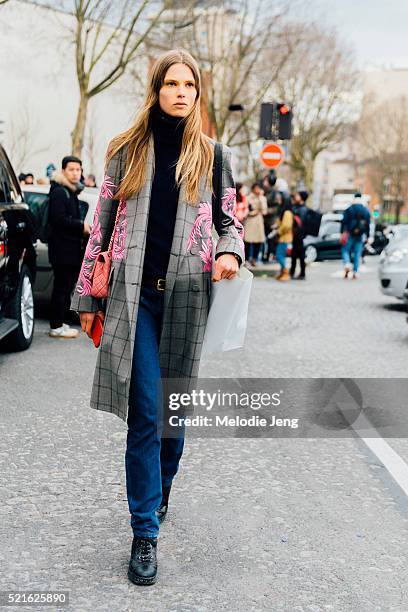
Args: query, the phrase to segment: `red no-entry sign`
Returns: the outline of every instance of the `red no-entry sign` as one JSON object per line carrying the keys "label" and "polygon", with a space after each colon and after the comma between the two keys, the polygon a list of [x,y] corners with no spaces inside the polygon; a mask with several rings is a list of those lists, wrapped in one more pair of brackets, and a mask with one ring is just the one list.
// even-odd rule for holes
{"label": "red no-entry sign", "polygon": [[261,162],[265,167],[270,168],[274,168],[278,166],[283,162],[285,155],[284,150],[278,144],[274,143],[269,143],[263,147],[260,156]]}

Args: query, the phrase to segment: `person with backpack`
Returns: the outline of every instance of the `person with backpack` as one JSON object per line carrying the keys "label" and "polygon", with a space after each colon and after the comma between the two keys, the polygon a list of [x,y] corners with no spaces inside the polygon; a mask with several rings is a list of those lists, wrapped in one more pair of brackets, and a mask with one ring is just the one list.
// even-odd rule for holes
{"label": "person with backpack", "polygon": [[351,271],[351,255],[353,258],[353,280],[357,279],[360,261],[365,241],[368,239],[370,226],[370,212],[362,201],[361,193],[356,192],[352,203],[346,210],[342,219],[341,230],[342,257],[344,265],[344,278],[347,279]]}
{"label": "person with backpack", "polygon": [[[293,218],[293,237],[290,274],[291,278],[297,280],[305,280],[306,277],[305,272],[306,268],[305,263],[305,254],[304,239],[306,235],[306,223],[308,210],[306,206],[308,195],[308,191],[300,191],[295,193],[294,198],[294,204],[292,208]],[[296,266],[298,258],[300,263],[300,273],[296,278],[295,275]]]}
{"label": "person with backpack", "polygon": [[48,207],[48,249],[49,259],[54,275],[53,288],[50,307],[50,324],[49,337],[69,339],[79,336],[78,330],[72,329],[66,322],[70,308],[71,296],[78,278],[83,256],[82,240],[84,236],[90,236],[90,225],[81,219],[78,195],[84,187],[80,182],[82,171],[82,163],[80,159],[74,156],[65,156],[62,161],[62,168],[61,173],[54,173],[51,182]]}

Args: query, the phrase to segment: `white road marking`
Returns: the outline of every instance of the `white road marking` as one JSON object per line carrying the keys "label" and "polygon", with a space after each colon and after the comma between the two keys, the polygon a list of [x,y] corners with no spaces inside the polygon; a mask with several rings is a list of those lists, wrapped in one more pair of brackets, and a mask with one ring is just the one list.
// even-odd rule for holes
{"label": "white road marking", "polygon": [[[408,465],[388,443],[382,438],[364,415],[360,414],[358,418],[351,425],[354,430],[361,439],[367,446],[377,457],[404,493],[408,496]],[[347,418],[347,412],[342,411],[345,417]],[[378,434],[378,437],[372,437],[373,433]]]}

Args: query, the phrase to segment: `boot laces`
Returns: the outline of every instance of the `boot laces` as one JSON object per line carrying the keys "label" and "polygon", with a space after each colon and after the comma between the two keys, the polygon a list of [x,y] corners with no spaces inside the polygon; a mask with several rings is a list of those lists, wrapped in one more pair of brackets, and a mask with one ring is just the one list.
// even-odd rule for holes
{"label": "boot laces", "polygon": [[141,562],[149,562],[153,560],[153,546],[151,542],[149,540],[145,539],[141,539],[139,543],[139,548],[138,555],[140,559]]}

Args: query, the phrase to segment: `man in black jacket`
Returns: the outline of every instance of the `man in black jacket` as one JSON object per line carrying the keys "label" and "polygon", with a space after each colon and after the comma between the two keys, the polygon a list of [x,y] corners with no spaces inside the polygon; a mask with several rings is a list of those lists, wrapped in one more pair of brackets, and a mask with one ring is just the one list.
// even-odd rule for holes
{"label": "man in black jacket", "polygon": [[81,220],[78,196],[83,187],[80,181],[82,170],[82,163],[79,158],[72,156],[65,156],[62,161],[62,174],[54,174],[51,181],[49,205],[49,214],[50,236],[48,244],[49,259],[54,271],[54,283],[51,304],[50,327],[49,335],[54,338],[73,338],[79,335],[78,330],[72,329],[63,321],[69,312],[71,295],[78,277],[83,257],[82,242],[83,237],[90,234],[90,228],[88,224]]}
{"label": "man in black jacket", "polygon": [[[292,253],[290,275],[292,279],[301,280],[305,280],[306,276],[305,275],[305,249],[304,245],[305,231],[305,224],[307,212],[306,202],[308,197],[308,192],[304,191],[298,191],[294,197],[294,205],[292,210],[294,219],[293,226],[293,236]],[[296,278],[295,275],[296,265],[297,259],[299,259],[300,265],[300,273]]]}

